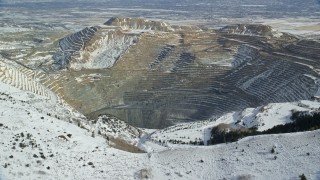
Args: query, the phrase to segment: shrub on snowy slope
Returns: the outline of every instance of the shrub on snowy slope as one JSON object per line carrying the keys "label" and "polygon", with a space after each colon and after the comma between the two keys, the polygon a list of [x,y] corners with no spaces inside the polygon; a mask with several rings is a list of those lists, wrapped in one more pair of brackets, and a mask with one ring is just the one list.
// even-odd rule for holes
{"label": "shrub on snowy slope", "polygon": [[217,125],[219,126],[214,127],[211,132],[211,137],[208,143],[212,145],[221,143],[234,142],[238,140],[239,139],[249,136],[258,135],[259,131],[258,133],[254,128],[248,129],[240,129],[226,128],[222,128],[221,125]]}
{"label": "shrub on snowy slope", "polygon": [[292,117],[293,121],[294,122],[283,125],[279,125],[272,128],[263,132],[263,134],[271,134],[286,133],[297,132],[306,131],[315,130],[320,128],[320,112],[315,112],[311,114],[310,113],[300,112],[296,112],[298,113],[294,113]]}
{"label": "shrub on snowy slope", "polygon": [[296,111],[298,112],[293,113],[292,117],[291,118],[294,122],[286,124],[274,126],[273,128],[260,132],[253,128],[247,129],[234,129],[227,127],[222,128],[221,125],[212,128],[211,133],[211,137],[208,143],[212,145],[221,143],[234,142],[242,138],[249,136],[268,134],[272,134],[289,133],[297,132],[310,131],[320,129],[320,112],[308,113],[302,111],[302,112]]}

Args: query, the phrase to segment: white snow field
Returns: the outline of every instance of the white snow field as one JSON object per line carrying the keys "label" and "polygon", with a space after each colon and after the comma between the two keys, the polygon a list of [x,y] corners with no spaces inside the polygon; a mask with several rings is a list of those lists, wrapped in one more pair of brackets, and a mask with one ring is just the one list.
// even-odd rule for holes
{"label": "white snow field", "polygon": [[[137,179],[154,179],[158,180],[169,179],[299,179],[299,175],[303,174],[309,179],[320,179],[320,131],[289,134],[256,136],[245,138],[235,143],[223,144],[212,146],[202,146],[180,145],[164,147],[147,139],[152,135],[145,133],[154,131],[146,130],[140,141],[140,145],[150,152],[136,154],[115,149],[109,146],[107,141],[97,133],[93,138],[92,133],[69,122],[75,119],[81,120],[83,116],[55,99],[20,90],[0,82],[0,180],[21,179],[25,180],[32,179]],[[281,104],[270,105],[269,109],[276,108],[292,109],[291,105],[285,103],[282,108]],[[284,114],[272,117],[268,114],[269,120],[278,119],[286,115],[286,110]],[[318,104],[304,101],[304,103],[310,104],[310,108],[317,108]],[[162,131],[157,131],[159,137]],[[270,152],[273,147],[275,152]],[[255,113],[256,109],[250,112]]]}

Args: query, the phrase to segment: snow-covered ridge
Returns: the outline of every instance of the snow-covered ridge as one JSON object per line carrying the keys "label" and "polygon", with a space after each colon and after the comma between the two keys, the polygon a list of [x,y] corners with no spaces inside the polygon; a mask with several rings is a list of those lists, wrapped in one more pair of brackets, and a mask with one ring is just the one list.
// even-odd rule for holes
{"label": "snow-covered ridge", "polygon": [[186,31],[191,31],[189,30],[197,31],[201,31],[201,28],[200,28],[196,26],[188,26],[172,25],[167,22],[160,20],[150,20],[142,18],[121,17],[114,17],[105,22],[104,25],[111,26],[120,27],[124,30],[128,30],[147,31],[160,31],[165,32]]}
{"label": "snow-covered ridge", "polygon": [[278,37],[282,36],[282,33],[278,32],[271,27],[272,26],[257,24],[238,24],[236,25],[230,25],[223,27],[223,28],[219,30],[224,33],[237,34],[248,35],[261,36]]}
{"label": "snow-covered ridge", "polygon": [[288,103],[272,103],[267,105],[254,108],[248,108],[242,111],[236,112],[231,112],[224,115],[220,117],[216,117],[206,121],[197,122],[180,124],[157,131],[153,132],[150,140],[165,147],[172,146],[175,144],[187,144],[192,145],[205,144],[210,139],[211,135],[211,129],[221,124],[225,124],[226,126],[231,128],[238,129],[244,128],[246,129],[253,128],[257,128],[257,131],[264,131],[269,129],[275,126],[293,122],[291,118],[293,112],[298,111],[308,112],[311,113],[317,111],[320,107],[320,102],[316,101],[302,100],[303,101]]}
{"label": "snow-covered ridge", "polygon": [[163,21],[157,21],[149,20],[141,18],[120,17],[113,17],[103,24],[111,26],[116,26],[120,27],[125,30],[135,30],[133,29],[140,30],[150,30],[161,31],[170,32],[174,31],[170,24]]}

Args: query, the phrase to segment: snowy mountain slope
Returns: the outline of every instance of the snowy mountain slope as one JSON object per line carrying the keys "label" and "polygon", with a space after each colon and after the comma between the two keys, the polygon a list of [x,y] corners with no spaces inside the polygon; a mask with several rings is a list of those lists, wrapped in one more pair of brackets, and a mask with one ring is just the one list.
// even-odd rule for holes
{"label": "snowy mountain slope", "polygon": [[311,112],[320,109],[320,103],[316,101],[301,100],[303,101],[288,103],[272,103],[265,106],[261,106],[256,108],[248,108],[240,112],[234,112],[228,113],[218,118],[212,118],[211,120],[198,122],[180,124],[166,128],[165,129],[153,132],[150,138],[150,140],[164,146],[173,146],[173,144],[206,144],[207,140],[209,140],[211,136],[211,129],[216,126],[220,124],[227,124],[231,128],[249,128],[256,127],[258,131],[263,131],[271,128],[277,125],[284,124],[292,122],[290,118],[293,111],[304,111]]}
{"label": "snowy mountain slope", "polygon": [[[299,175],[305,174],[308,179],[320,179],[320,174],[319,141],[320,131],[314,131],[312,132],[276,135],[260,136],[246,138],[237,143],[225,144],[201,148],[197,147],[191,148],[183,148],[172,150],[164,151],[156,154],[151,157],[151,161],[157,161],[154,174],[155,177],[162,177],[162,179],[252,179],[299,179]],[[270,153],[273,147],[276,153]]]}
{"label": "snowy mountain slope", "polygon": [[109,139],[109,143],[114,144],[117,148],[117,144],[113,141],[118,140],[123,141],[129,144],[130,145],[137,146],[138,143],[143,132],[140,129],[127,124],[116,117],[109,115],[101,115],[95,123],[94,131],[96,135],[97,134],[101,135]]}
{"label": "snowy mountain slope", "polygon": [[[68,118],[77,117],[62,105],[56,104],[50,99],[25,91],[20,90],[8,85],[1,83],[0,88],[1,95],[0,104],[1,113],[0,120],[0,153],[0,179],[157,179],[237,179],[245,178],[250,179],[297,179],[301,174],[305,174],[308,179],[318,179],[320,174],[320,155],[320,131],[290,134],[259,136],[246,138],[236,143],[224,144],[213,146],[171,146],[160,151],[141,154],[137,154],[121,151],[110,147],[105,139],[98,134],[93,138],[91,132],[68,122]],[[142,140],[143,145],[150,149],[159,144],[153,144],[148,140],[145,144]],[[62,117],[53,117],[52,112],[58,113]],[[271,153],[271,148],[275,148],[275,153]],[[312,107],[318,107],[313,102]]]}
{"label": "snowy mountain slope", "polygon": [[[89,179],[102,179],[118,177],[121,179],[131,179],[126,175],[132,173],[130,177],[144,165],[143,159],[138,157],[142,157],[146,155],[136,155],[109,148],[105,139],[99,136],[95,138],[91,137],[92,133],[68,122],[68,118],[76,118],[69,110],[62,107],[58,104],[52,104],[50,100],[41,96],[16,89],[5,84],[1,83],[0,90],[1,94],[0,107],[1,111],[0,122],[0,132],[1,136],[0,141],[0,160],[1,164],[0,171],[0,177],[3,179],[80,179],[84,178]],[[124,166],[129,167],[130,171],[120,171]],[[130,162],[126,162],[129,155]],[[57,115],[52,114],[54,111]]]}

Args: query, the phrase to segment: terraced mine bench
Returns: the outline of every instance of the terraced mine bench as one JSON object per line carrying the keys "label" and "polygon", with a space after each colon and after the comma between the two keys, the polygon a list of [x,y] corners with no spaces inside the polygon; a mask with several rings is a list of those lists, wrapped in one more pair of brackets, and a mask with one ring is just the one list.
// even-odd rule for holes
{"label": "terraced mine bench", "polygon": [[[269,103],[278,102],[296,101],[302,99],[309,99],[317,93],[319,86],[316,80],[319,76],[314,67],[320,67],[317,53],[319,44],[313,41],[299,39],[291,35],[274,31],[271,27],[262,25],[238,25],[216,30],[204,29],[193,27],[172,26],[168,23],[152,21],[136,18],[113,18],[100,27],[90,27],[61,39],[59,45],[59,49],[53,58],[57,68],[51,68],[53,73],[60,73],[56,79],[52,78],[44,82],[47,86],[57,92],[65,100],[90,118],[95,118],[101,114],[111,114],[136,126],[154,128],[166,127],[178,121],[195,121],[208,119],[232,111],[237,111],[249,107],[255,107]],[[82,79],[95,73],[100,77],[87,82]],[[68,70],[59,71],[67,66]]]}

